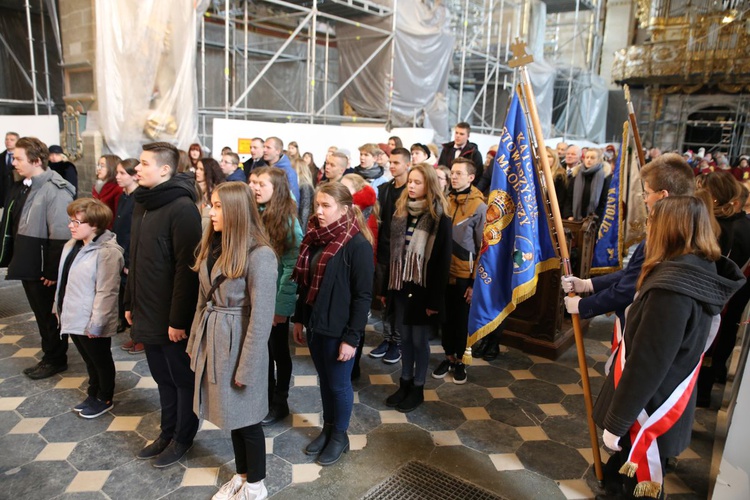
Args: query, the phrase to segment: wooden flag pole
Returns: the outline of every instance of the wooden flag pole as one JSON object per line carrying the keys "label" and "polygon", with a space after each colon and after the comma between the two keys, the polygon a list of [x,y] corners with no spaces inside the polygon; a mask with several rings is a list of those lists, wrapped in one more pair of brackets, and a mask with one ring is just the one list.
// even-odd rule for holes
{"label": "wooden flag pole", "polygon": [[[517,39],[515,44],[511,44],[511,49],[515,57],[508,63],[511,68],[519,67],[523,91],[523,98],[531,119],[533,132],[536,138],[538,158],[541,162],[549,195],[552,215],[565,274],[572,275],[569,255],[563,224],[554,186],[554,181],[547,157],[543,134],[538,116],[533,90],[530,82],[526,65],[533,62],[533,57],[525,52],[526,44]],[[604,480],[597,432],[593,417],[593,404],[589,380],[588,370],[579,315],[573,313],[572,320],[586,409],[594,462],[594,466],[597,479],[600,483]],[[568,296],[576,296],[573,291]]]}
{"label": "wooden flag pole", "polygon": [[623,88],[628,110],[628,117],[636,149],[636,153],[639,165],[638,164],[639,170],[645,165],[645,153],[643,149],[633,105],[630,96],[629,86],[626,83]]}

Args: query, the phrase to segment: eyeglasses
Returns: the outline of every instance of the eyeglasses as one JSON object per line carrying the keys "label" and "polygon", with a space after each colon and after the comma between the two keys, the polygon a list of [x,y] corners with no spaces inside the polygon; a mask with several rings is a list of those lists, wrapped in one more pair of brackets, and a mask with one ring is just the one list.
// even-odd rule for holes
{"label": "eyeglasses", "polygon": [[644,190],[641,194],[643,199],[645,200],[651,195],[655,194],[657,192],[648,192]]}
{"label": "eyeglasses", "polygon": [[75,219],[69,219],[69,224],[73,224],[73,226],[77,228],[78,227],[82,224],[86,224],[87,223],[86,221],[82,221]]}

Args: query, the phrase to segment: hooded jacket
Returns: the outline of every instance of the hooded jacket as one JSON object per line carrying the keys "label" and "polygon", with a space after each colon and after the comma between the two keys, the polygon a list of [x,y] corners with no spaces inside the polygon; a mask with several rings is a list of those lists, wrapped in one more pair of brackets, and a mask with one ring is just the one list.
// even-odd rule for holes
{"label": "hooded jacket", "polygon": [[272,166],[284,170],[287,176],[290,186],[292,192],[296,203],[300,200],[300,193],[297,173],[291,165],[289,158],[285,155],[282,154],[277,163]]}
{"label": "hooded jacket", "polygon": [[452,190],[448,197],[449,208],[448,213],[452,220],[453,228],[452,233],[453,241],[450,268],[450,278],[473,279],[475,275],[475,262],[482,243],[487,207],[482,193],[475,186],[470,186],[468,191],[456,192]]}
{"label": "hooded jacket", "polygon": [[62,334],[94,335],[101,337],[108,337],[116,334],[118,323],[118,298],[120,283],[120,273],[123,267],[123,250],[117,243],[115,234],[107,230],[92,242],[82,247],[71,263],[65,288],[65,292],[61,311],[59,301],[64,262],[78,240],[72,239],[65,245],[61,256],[54,304],[53,308],[59,316]]}
{"label": "hooded jacket", "polygon": [[[56,281],[61,252],[65,244],[71,237],[68,227],[69,220],[66,207],[72,202],[75,192],[74,188],[57,173],[48,169],[32,178],[32,183],[22,207],[17,227],[12,229],[13,239],[3,239],[2,257],[3,261],[12,252],[8,266],[7,280],[32,280],[37,281],[43,278],[52,281]],[[11,224],[12,204],[26,187],[20,182],[15,185],[3,216],[2,228],[4,234]],[[13,248],[4,248],[11,244]]]}
{"label": "hooded jacket", "polygon": [[[714,334],[719,322],[714,320],[731,296],[745,281],[737,266],[725,257],[714,263],[691,254],[658,264],[645,280],[632,306],[628,309],[624,335],[626,350],[626,363],[618,387],[614,389],[614,369],[610,371],[595,404],[593,418],[599,426],[618,436],[625,436],[643,408],[650,415],[663,404],[673,391],[696,367],[706,346],[710,333]],[[697,391],[693,391],[689,402],[682,415],[669,430],[657,439],[661,457],[678,456],[690,443]]]}
{"label": "hooded jacket", "polygon": [[165,344],[169,342],[168,327],[189,331],[197,303],[198,289],[198,275],[189,268],[195,263],[195,250],[201,239],[201,218],[196,206],[196,195],[193,183],[188,176],[178,174],[168,181],[149,189],[141,187],[134,192],[135,200],[130,245],[130,265],[124,301],[125,311],[131,311],[133,323],[131,333],[134,341],[153,344]]}

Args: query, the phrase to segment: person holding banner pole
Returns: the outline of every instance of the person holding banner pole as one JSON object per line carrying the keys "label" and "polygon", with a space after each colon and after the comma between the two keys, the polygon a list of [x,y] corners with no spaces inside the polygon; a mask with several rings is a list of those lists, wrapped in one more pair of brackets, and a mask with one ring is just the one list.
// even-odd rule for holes
{"label": "person holding banner pole", "polygon": [[723,257],[712,229],[708,210],[703,201],[691,196],[671,196],[658,201],[650,212],[645,257],[637,284],[638,294],[627,312],[627,325],[614,353],[612,367],[596,401],[593,418],[603,430],[603,440],[608,449],[619,452],[609,460],[621,464],[619,471],[624,477],[624,491],[617,491],[607,498],[663,497],[663,479],[667,457],[678,456],[690,443],[697,393],[694,389],[703,356],[717,333],[722,307],[746,280],[735,263]]}

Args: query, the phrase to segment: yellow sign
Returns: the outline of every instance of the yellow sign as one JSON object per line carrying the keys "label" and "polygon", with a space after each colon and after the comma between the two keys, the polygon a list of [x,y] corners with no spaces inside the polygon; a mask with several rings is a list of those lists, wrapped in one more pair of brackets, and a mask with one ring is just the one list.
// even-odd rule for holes
{"label": "yellow sign", "polygon": [[240,154],[251,154],[251,145],[252,139],[247,139],[239,138],[238,141],[237,153]]}

